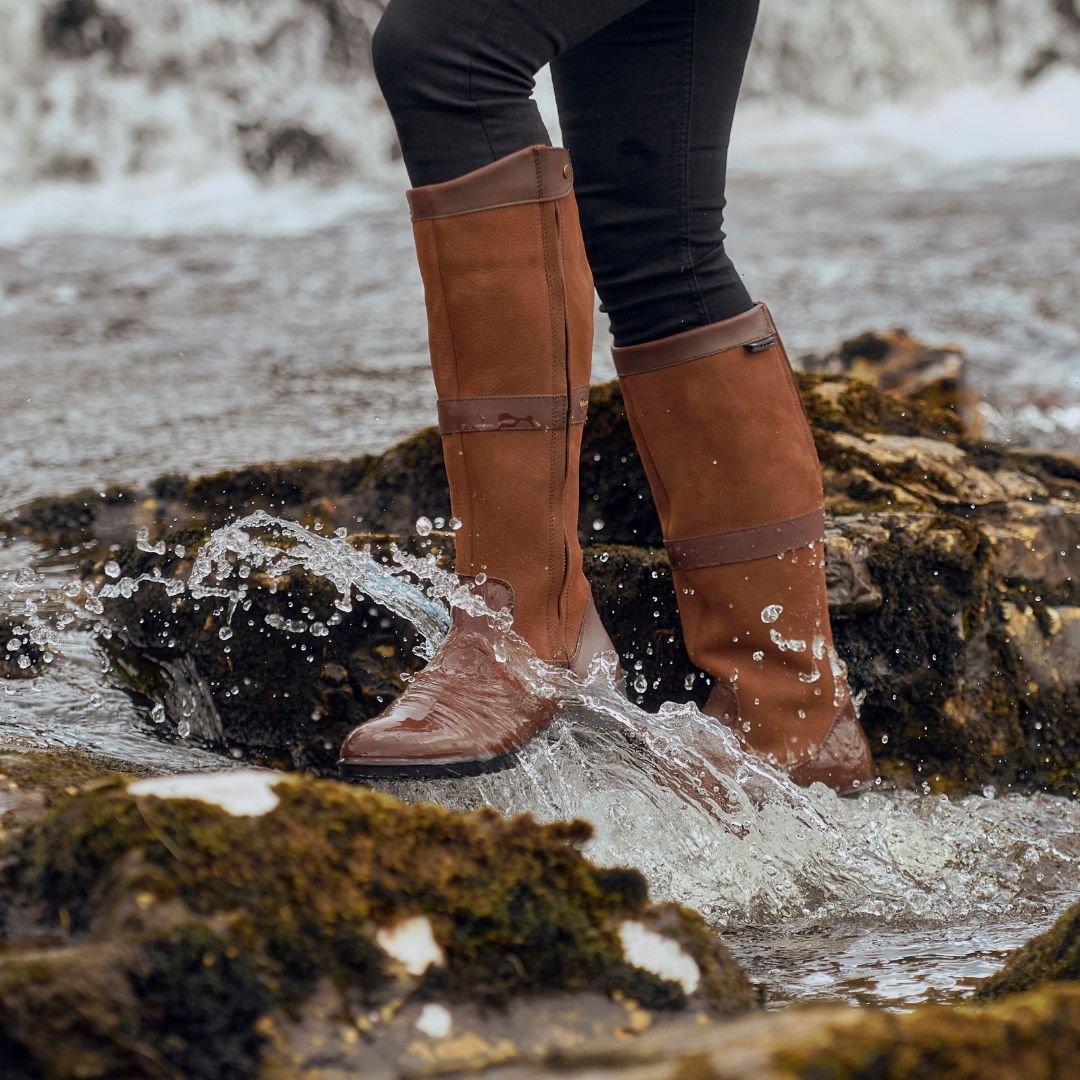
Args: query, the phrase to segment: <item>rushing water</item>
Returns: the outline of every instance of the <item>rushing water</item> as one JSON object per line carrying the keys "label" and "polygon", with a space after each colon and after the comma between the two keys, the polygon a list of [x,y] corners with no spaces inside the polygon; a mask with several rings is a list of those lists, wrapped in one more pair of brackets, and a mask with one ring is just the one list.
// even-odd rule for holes
{"label": "rushing water", "polygon": [[[636,865],[648,875],[654,895],[690,904],[727,932],[740,955],[781,1001],[820,996],[901,1004],[957,993],[990,968],[997,957],[1044,923],[1066,900],[1080,861],[1080,806],[1063,798],[982,796],[957,799],[872,790],[855,799],[840,799],[821,787],[806,792],[740,749],[730,732],[689,705],[667,705],[649,716],[621,695],[603,664],[585,682],[532,660],[527,675],[540,692],[559,694],[565,713],[522,753],[515,769],[469,780],[387,783],[386,789],[405,799],[432,799],[461,810],[488,804],[506,813],[532,812],[541,819],[584,817],[596,826],[588,853],[603,863]],[[405,617],[421,632],[423,653],[430,656],[448,623],[446,603],[476,609],[480,602],[432,562],[401,553],[386,567],[346,541],[258,512],[216,531],[198,555],[187,582],[110,575],[98,589],[70,579],[70,565],[57,558],[38,569],[0,570],[6,609],[20,611],[26,631],[58,650],[45,676],[6,684],[0,706],[0,734],[102,750],[167,771],[220,766],[223,760],[197,746],[198,702],[187,702],[179,731],[192,733],[187,745],[169,748],[146,733],[165,710],[142,716],[108,685],[107,670],[88,646],[88,632],[108,633],[107,604],[140,588],[215,597],[231,611],[243,605],[252,567],[275,577],[297,566],[334,584],[344,611],[363,597]],[[332,626],[286,627],[289,632],[332,633]],[[28,553],[8,548],[13,565]]]}

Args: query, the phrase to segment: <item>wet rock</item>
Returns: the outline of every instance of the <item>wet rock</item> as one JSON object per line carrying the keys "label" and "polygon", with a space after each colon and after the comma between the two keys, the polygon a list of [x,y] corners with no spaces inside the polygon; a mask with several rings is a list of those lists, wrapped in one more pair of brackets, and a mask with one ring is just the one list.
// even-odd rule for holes
{"label": "wet rock", "polygon": [[582,1041],[626,1037],[681,1017],[725,1017],[756,1008],[759,995],[700,917],[673,905],[653,905],[637,871],[595,867],[579,853],[590,827],[580,822],[540,826],[527,817],[508,820],[486,811],[466,816],[336,783],[247,770],[138,780],[104,777],[88,788],[63,794],[0,850],[0,1040],[7,1076],[293,1076],[303,1074],[385,1076],[455,1066],[475,1068],[511,1059],[530,1061]]}
{"label": "wet rock", "polygon": [[[562,1053],[551,1063],[566,1080],[616,1080],[621,1076],[639,1080],[871,1080],[910,1078],[929,1080],[1013,1080],[1018,1076],[1059,1077],[1073,1075],[1076,1054],[1080,1051],[1080,985],[1064,983],[977,1008],[963,1005],[922,1005],[904,1014],[837,1006],[790,1009],[704,1026],[687,1025],[674,1032],[652,1032],[633,1042],[613,1045],[594,1044]],[[499,1072],[503,1080],[529,1080],[553,1074],[545,1067],[523,1066]]]}
{"label": "wet rock", "polygon": [[1071,981],[1080,987],[1080,902],[1067,910],[1050,929],[1027,942],[1008,957],[1003,968],[982,982],[975,994],[975,999],[984,1001],[995,999],[1052,983]]}
{"label": "wet rock", "polygon": [[865,333],[843,341],[833,349],[823,354],[807,354],[798,358],[797,364],[806,372],[845,375],[868,382],[890,395],[951,411],[962,419],[966,433],[971,437],[978,437],[982,430],[977,397],[967,380],[966,361],[963,351],[955,345],[929,347],[915,339],[904,329]]}
{"label": "wet rock", "polygon": [[81,59],[100,52],[105,54],[115,63],[119,62],[130,39],[130,32],[126,24],[120,17],[105,10],[94,0],[61,0],[46,8],[42,16],[41,29],[43,44],[48,52],[65,59]]}
{"label": "wet rock", "polygon": [[47,749],[5,740],[0,742],[0,843],[10,839],[12,832],[39,818],[59,798],[75,794],[79,788],[92,783],[128,779],[138,770],[128,763],[122,763],[107,757],[82,751]]}

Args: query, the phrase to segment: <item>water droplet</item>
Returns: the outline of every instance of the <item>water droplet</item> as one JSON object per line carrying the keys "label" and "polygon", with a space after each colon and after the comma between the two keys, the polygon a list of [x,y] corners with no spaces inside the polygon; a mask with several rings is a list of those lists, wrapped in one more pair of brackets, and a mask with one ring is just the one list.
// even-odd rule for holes
{"label": "water droplet", "polygon": [[688,673],[684,680],[684,688],[687,690],[692,690],[696,677],[696,673]]}
{"label": "water droplet", "polygon": [[463,524],[461,520],[455,517],[451,517],[448,523],[449,529],[456,532],[462,528]]}
{"label": "water droplet", "polygon": [[642,675],[639,674],[635,679],[633,683],[634,691],[640,694],[644,693],[648,687],[647,679]]}
{"label": "water droplet", "polygon": [[120,577],[122,572],[120,565],[114,560],[109,560],[104,567],[104,573],[109,577],[115,579]]}
{"label": "water droplet", "polygon": [[418,535],[423,536],[428,536],[432,532],[433,524],[431,520],[425,516],[420,516],[415,523],[415,528]]}
{"label": "water droplet", "polygon": [[31,660],[27,655],[23,654],[18,657],[17,663],[19,668],[24,670],[29,668],[31,665]]}
{"label": "water droplet", "polygon": [[592,527],[594,531],[601,531],[605,526],[605,522],[599,518],[595,518],[592,523]]}
{"label": "water droplet", "polygon": [[982,793],[986,799],[994,799],[997,793],[996,788],[992,785],[987,785],[982,789]]}
{"label": "water droplet", "polygon": [[486,574],[482,571],[475,575],[474,581],[477,585],[481,585],[485,584],[488,579]]}
{"label": "water droplet", "polygon": [[217,633],[220,640],[227,641],[233,636],[233,631],[231,627],[227,626],[222,626]]}
{"label": "water droplet", "polygon": [[772,604],[763,608],[760,614],[761,622],[765,624],[771,624],[776,622],[784,610],[782,606],[777,604]]}
{"label": "water droplet", "polygon": [[753,660],[759,662],[764,659],[764,652],[760,650],[753,651],[752,658]]}
{"label": "water droplet", "polygon": [[166,719],[166,713],[164,705],[162,703],[158,703],[153,706],[150,714],[151,720],[156,724],[164,723]]}
{"label": "water droplet", "polygon": [[186,719],[182,719],[177,726],[177,733],[182,738],[188,738],[191,734],[191,723]]}

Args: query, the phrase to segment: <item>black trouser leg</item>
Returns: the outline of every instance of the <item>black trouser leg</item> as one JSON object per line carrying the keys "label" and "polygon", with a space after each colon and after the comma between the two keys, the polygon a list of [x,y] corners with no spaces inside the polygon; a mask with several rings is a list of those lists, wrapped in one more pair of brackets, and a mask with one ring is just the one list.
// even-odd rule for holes
{"label": "black trouser leg", "polygon": [[572,157],[584,237],[596,284],[618,346],[641,343],[748,311],[753,303],[724,248],[723,218],[728,144],[734,111],[757,16],[758,0],[651,0],[554,60],[552,68],[564,139]]}
{"label": "black trouser leg", "polygon": [[395,123],[411,182],[418,186],[450,180],[531,144],[550,141],[531,97],[535,72],[552,61],[564,134],[573,157],[584,235],[598,290],[620,346],[653,339],[745,311],[752,303],[724,250],[722,224],[728,134],[759,0],[392,0],[374,37],[375,70]]}

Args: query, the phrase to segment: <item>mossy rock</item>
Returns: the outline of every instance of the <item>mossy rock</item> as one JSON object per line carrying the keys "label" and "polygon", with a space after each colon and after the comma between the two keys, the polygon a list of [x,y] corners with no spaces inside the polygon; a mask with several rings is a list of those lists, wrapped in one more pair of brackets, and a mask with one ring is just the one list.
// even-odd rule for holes
{"label": "mossy rock", "polygon": [[516,1080],[533,1080],[554,1075],[570,1080],[813,1080],[1010,1080],[1020,1077],[1058,1078],[1072,1075],[1080,1048],[1080,983],[1061,983],[1003,999],[987,1006],[923,1004],[906,1013],[841,1006],[794,1007],[705,1026],[682,1025],[677,1031],[654,1031],[633,1042],[594,1044],[569,1050],[538,1066],[526,1065],[503,1074]]}
{"label": "mossy rock", "polygon": [[[539,825],[528,816],[507,820],[488,810],[465,816],[426,804],[406,805],[380,793],[327,781],[245,771],[124,783],[119,779],[59,797],[43,817],[8,843],[1,884],[11,918],[0,942],[0,1045],[19,1069],[10,1076],[192,1076],[253,1075],[262,1067],[300,1067],[302,1057],[352,1070],[438,1049],[448,1037],[447,1018],[481,1064],[488,1059],[477,1048],[525,1035],[532,1008],[560,1009],[565,1027],[549,1036],[552,1045],[680,1015],[727,1016],[757,1007],[759,994],[699,916],[673,905],[653,905],[638,871],[595,867],[579,851],[591,832],[585,822]],[[434,1029],[419,1018],[427,1005],[438,1005]]]}
{"label": "mossy rock", "polygon": [[998,998],[1050,983],[1073,980],[1080,984],[1080,902],[1071,907],[1046,931],[1027,942],[1008,957],[1002,969],[982,982],[975,994],[975,999],[984,1001]]}

